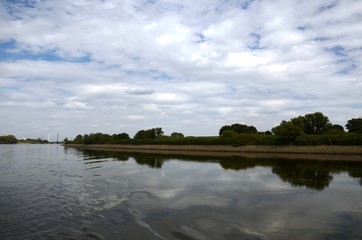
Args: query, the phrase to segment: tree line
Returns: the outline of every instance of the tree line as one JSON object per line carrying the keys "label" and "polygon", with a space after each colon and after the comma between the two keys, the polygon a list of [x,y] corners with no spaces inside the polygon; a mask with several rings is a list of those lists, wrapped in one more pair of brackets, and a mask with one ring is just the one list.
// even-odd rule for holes
{"label": "tree line", "polygon": [[241,124],[226,125],[220,129],[219,136],[224,137],[233,137],[232,144],[237,146],[254,144],[259,145],[284,145],[288,144],[295,145],[362,145],[362,118],[353,118],[347,121],[345,126],[348,132],[345,132],[344,127],[340,125],[331,123],[328,117],[320,112],[316,112],[293,118],[287,121],[283,120],[279,125],[272,128],[271,131],[267,131],[261,134],[254,127]]}
{"label": "tree line", "polygon": [[[287,144],[296,145],[362,145],[362,117],[349,119],[344,127],[349,131],[346,133],[343,126],[331,123],[328,117],[320,112],[315,112],[296,117],[289,120],[283,120],[279,125],[274,127],[269,131],[263,132],[259,132],[256,127],[238,123],[222,126],[219,131],[219,136],[211,137],[185,137],[181,132],[174,132],[169,135],[165,135],[161,127],[158,127],[144,130],[140,130],[131,138],[126,132],[111,135],[103,133],[93,133],[81,135],[77,135],[73,140],[64,139],[64,143],[85,144],[158,144],[191,145],[232,145],[236,146],[245,145],[283,145]],[[22,140],[17,140],[15,136],[11,135],[0,136],[0,144],[8,144],[22,142]],[[47,143],[38,138],[39,141],[32,141],[31,143]]]}
{"label": "tree line", "polygon": [[[336,124],[332,124],[327,116],[320,112],[316,112],[314,113],[306,114],[303,116],[299,116],[291,119],[287,121],[283,120],[279,125],[273,128],[269,131],[265,132],[265,134],[273,134],[284,137],[289,138],[294,138],[301,135],[320,135],[324,134],[328,135],[341,134],[345,132],[343,126]],[[236,123],[237,124],[223,126],[220,130],[219,133],[220,136],[233,136],[236,134],[254,134],[259,133],[255,127]],[[345,126],[349,133],[362,133],[362,118],[355,118],[348,120]]]}
{"label": "tree line", "polygon": [[265,136],[260,136],[261,133],[257,131],[255,127],[239,124],[228,125],[224,126],[220,129],[219,136],[233,138],[232,145],[248,145],[252,144],[261,145],[283,145],[287,144],[298,145],[362,145],[362,118],[353,118],[347,121],[345,126],[348,131],[346,134],[343,126],[336,124],[332,124],[327,116],[320,112],[316,112],[293,118],[287,121],[283,120],[279,125],[274,127],[269,131],[262,133]]}
{"label": "tree line", "polygon": [[184,138],[183,134],[178,132],[174,132],[169,136],[164,135],[164,132],[161,127],[158,127],[150,129],[144,130],[139,130],[134,136],[132,140],[127,133],[123,133],[115,134],[111,135],[102,133],[94,133],[81,135],[77,135],[73,141],[69,141],[68,139],[64,139],[66,143],[87,144],[125,144],[129,143],[130,144],[141,143],[146,142],[150,140],[155,141],[158,139],[169,139],[167,138],[175,139]]}
{"label": "tree line", "polygon": [[22,139],[18,140],[14,135],[7,135],[3,136],[0,136],[0,144],[9,144],[22,143],[37,144],[41,144],[50,143],[46,140],[43,140],[39,138],[37,139],[32,139],[28,138],[26,139]]}
{"label": "tree line", "polygon": [[174,132],[170,135],[165,135],[161,127],[158,127],[145,130],[139,130],[132,138],[126,133],[115,134],[111,135],[102,133],[94,133],[82,135],[77,135],[73,141],[65,140],[66,143],[88,144],[159,144],[192,145],[232,145],[236,146],[245,145],[283,145],[287,144],[298,145],[362,145],[362,118],[353,118],[347,121],[345,126],[348,132],[345,131],[343,126],[336,124],[332,124],[327,116],[320,112],[316,112],[293,118],[287,121],[283,120],[279,125],[272,128],[271,131],[259,132],[256,127],[238,123],[222,126],[219,131],[219,136],[215,137],[185,137],[182,133]]}

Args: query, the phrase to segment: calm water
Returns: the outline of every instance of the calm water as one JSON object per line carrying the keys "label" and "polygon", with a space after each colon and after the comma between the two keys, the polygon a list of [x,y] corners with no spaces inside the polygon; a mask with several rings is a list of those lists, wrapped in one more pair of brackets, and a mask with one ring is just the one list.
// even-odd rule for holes
{"label": "calm water", "polygon": [[310,161],[231,159],[124,154],[81,151],[56,145],[22,145],[0,145],[0,239],[181,239],[185,240],[232,239],[362,239],[362,163],[324,162]]}

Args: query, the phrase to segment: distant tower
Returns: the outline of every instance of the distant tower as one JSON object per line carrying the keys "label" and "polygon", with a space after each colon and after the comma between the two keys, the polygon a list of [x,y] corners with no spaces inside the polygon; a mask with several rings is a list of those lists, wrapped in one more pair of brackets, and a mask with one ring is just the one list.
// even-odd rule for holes
{"label": "distant tower", "polygon": [[50,141],[50,134],[48,132],[48,138],[47,139],[49,143]]}
{"label": "distant tower", "polygon": [[59,139],[59,134],[57,132],[57,138],[56,142],[58,145]]}

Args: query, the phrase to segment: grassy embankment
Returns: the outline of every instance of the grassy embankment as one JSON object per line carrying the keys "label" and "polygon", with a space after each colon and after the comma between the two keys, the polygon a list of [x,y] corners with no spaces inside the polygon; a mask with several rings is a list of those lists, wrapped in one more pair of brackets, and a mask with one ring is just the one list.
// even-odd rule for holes
{"label": "grassy embankment", "polygon": [[115,139],[108,135],[96,134],[80,142],[74,141],[68,141],[69,144],[75,143],[76,144],[111,144],[144,145],[212,145],[235,146],[260,145],[277,146],[283,146],[287,145],[298,146],[309,146],[328,145],[351,146],[362,146],[362,134],[344,133],[345,134],[331,135],[303,135],[293,138],[287,138],[275,135],[255,134],[238,134],[233,137],[188,137],[175,138],[167,136],[163,136],[152,139]]}
{"label": "grassy embankment", "polygon": [[330,136],[325,135],[313,136],[303,136],[292,141],[288,141],[272,135],[239,135],[233,138],[213,137],[192,137],[178,138],[162,137],[154,139],[130,139],[91,144],[77,144],[69,142],[65,145],[81,148],[115,151],[130,152],[138,152],[164,154],[196,155],[203,156],[237,157],[258,158],[282,158],[307,159],[353,161],[362,161],[362,134],[347,134]]}

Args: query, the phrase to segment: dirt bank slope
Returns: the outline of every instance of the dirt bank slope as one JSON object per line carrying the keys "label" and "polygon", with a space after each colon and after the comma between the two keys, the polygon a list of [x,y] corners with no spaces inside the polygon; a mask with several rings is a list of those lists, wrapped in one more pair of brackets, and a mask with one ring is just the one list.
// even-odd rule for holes
{"label": "dirt bank slope", "polygon": [[206,156],[235,157],[262,158],[278,158],[301,159],[329,160],[348,161],[362,161],[362,146],[280,146],[262,146],[258,145],[242,146],[237,147],[216,145],[216,146],[209,145],[203,146],[205,145],[125,145],[111,144],[97,145],[99,144],[89,145],[71,144],[65,146],[87,149],[127,152],[141,152],[146,153],[169,154],[191,155]]}

